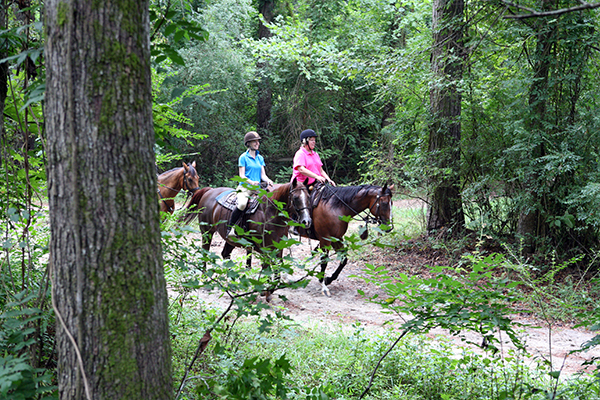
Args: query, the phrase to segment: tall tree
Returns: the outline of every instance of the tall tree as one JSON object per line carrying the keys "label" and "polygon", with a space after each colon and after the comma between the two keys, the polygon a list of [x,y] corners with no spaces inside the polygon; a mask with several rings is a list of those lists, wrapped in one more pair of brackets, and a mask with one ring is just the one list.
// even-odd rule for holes
{"label": "tall tree", "polygon": [[[257,107],[257,131],[262,134],[268,133],[271,118],[272,98],[272,81],[266,76],[260,76],[265,67],[265,63],[259,62],[257,65],[257,72],[259,75],[259,81]],[[271,23],[273,19],[275,2],[274,0],[259,0],[259,12],[263,17],[266,23]],[[271,37],[271,33],[267,26],[260,19],[259,23],[258,36],[259,40]]]}
{"label": "tall tree", "polygon": [[433,4],[432,19],[433,44],[431,67],[434,81],[430,93],[430,104],[433,121],[430,126],[429,147],[432,162],[436,172],[432,178],[433,184],[427,218],[427,231],[431,232],[443,228],[452,228],[455,232],[463,229],[464,223],[459,179],[461,126],[461,96],[458,86],[463,74],[464,53],[463,48],[464,0],[435,0]]}
{"label": "tall tree", "polygon": [[171,356],[168,327],[166,286],[163,273],[153,148],[154,140],[151,100],[148,0],[132,0],[92,2],[84,0],[48,0],[46,4],[46,40],[47,92],[46,120],[48,135],[48,182],[51,234],[50,248],[53,283],[53,300],[58,322],[57,335],[59,390],[61,399],[101,399],[116,398],[139,399],[172,399]]}

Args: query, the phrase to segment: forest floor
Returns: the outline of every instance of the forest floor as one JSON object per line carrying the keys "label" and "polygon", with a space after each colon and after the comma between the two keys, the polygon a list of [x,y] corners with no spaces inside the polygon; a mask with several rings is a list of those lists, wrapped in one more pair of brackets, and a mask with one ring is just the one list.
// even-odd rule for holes
{"label": "forest floor", "polygon": [[[399,269],[408,274],[419,270],[424,265],[445,265],[446,259],[438,252],[424,252],[416,247],[408,247],[399,251],[386,251],[375,248],[358,257],[351,257],[338,279],[329,286],[331,298],[322,294],[321,285],[316,278],[310,278],[310,282],[305,288],[295,289],[283,289],[275,292],[271,305],[279,309],[296,322],[301,324],[337,327],[341,325],[349,327],[358,322],[366,329],[383,331],[388,322],[396,323],[398,327],[407,317],[383,313],[380,305],[368,301],[367,298],[376,294],[384,296],[382,289],[359,278],[365,275],[363,270],[366,263]],[[527,347],[528,353],[534,357],[530,360],[532,368],[540,358],[552,362],[553,370],[560,370],[563,377],[572,375],[584,371],[583,363],[600,356],[599,347],[584,353],[571,353],[593,337],[596,333],[580,328],[573,328],[574,323],[555,322],[550,326],[546,323],[529,315],[524,316],[517,313],[511,318],[525,326],[518,330]],[[426,334],[433,339],[438,338],[450,340],[457,353],[463,348],[468,347],[477,352],[477,348],[464,342],[481,343],[483,338],[476,333],[468,332],[455,336],[439,329]],[[309,256],[311,250],[318,242],[302,238],[302,243],[286,250],[296,259]],[[197,295],[203,302],[219,307],[223,306],[227,300],[217,294],[199,290]],[[219,255],[224,241],[216,234],[210,250]],[[507,355],[509,349],[514,348],[507,337],[499,337],[502,344],[502,351]],[[246,252],[241,249],[235,249],[231,258],[243,257]],[[327,271],[330,275],[337,263],[329,264]],[[395,201],[394,206],[403,206]],[[359,295],[359,290],[363,292],[365,296]]]}

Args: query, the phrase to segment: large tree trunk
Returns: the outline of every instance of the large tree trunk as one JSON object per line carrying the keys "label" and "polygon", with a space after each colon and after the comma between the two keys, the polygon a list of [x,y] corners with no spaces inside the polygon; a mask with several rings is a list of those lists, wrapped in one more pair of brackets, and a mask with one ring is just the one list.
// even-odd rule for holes
{"label": "large tree trunk", "polygon": [[433,7],[433,33],[432,70],[434,81],[430,94],[431,111],[433,120],[430,127],[429,150],[431,154],[431,162],[438,172],[432,178],[432,188],[427,219],[427,232],[433,232],[443,228],[450,229],[455,233],[463,231],[464,224],[459,178],[461,127],[460,119],[461,113],[461,95],[457,88],[458,82],[462,79],[463,69],[463,27],[464,0],[435,0]]}
{"label": "large tree trunk", "polygon": [[50,246],[53,295],[57,317],[58,376],[60,399],[168,399],[173,397],[167,309],[167,297],[163,271],[153,149],[154,139],[151,103],[151,83],[149,45],[149,17],[147,0],[129,0],[94,2],[83,0],[47,0],[46,5],[46,63],[47,67],[46,118],[48,137],[48,186],[51,234]]}

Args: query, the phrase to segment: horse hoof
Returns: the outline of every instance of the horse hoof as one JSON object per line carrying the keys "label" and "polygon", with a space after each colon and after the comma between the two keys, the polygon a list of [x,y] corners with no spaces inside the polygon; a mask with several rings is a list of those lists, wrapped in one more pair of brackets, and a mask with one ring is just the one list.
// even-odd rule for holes
{"label": "horse hoof", "polygon": [[261,294],[265,297],[265,301],[268,303],[270,303],[273,297],[271,291],[265,291]]}
{"label": "horse hoof", "polygon": [[322,289],[322,294],[325,295],[325,296],[330,298],[331,296],[329,289],[325,286],[323,286]]}

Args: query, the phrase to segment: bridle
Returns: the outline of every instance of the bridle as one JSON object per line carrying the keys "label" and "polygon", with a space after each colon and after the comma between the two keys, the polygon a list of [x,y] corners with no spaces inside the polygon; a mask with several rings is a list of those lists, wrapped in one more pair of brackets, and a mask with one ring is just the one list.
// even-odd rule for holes
{"label": "bridle", "polygon": [[[381,199],[382,195],[378,194],[374,203],[369,207],[368,211],[368,215],[364,218],[365,222],[370,223],[374,223],[381,224],[383,223],[381,215],[379,213],[381,203]],[[393,227],[393,219],[390,215],[391,226]],[[392,205],[392,201],[390,198],[390,208]],[[373,207],[375,207],[375,212],[373,212]]]}
{"label": "bridle", "polygon": [[296,200],[300,200],[296,197],[292,197],[292,194],[299,190],[302,191],[306,191],[307,195],[307,197],[310,201],[310,196],[308,193],[308,189],[303,184],[301,187],[297,187],[292,189],[290,189],[288,196],[288,204],[290,204],[291,203],[294,208],[294,211],[297,213],[311,208],[309,204],[302,204],[301,203],[300,208],[298,208]]}
{"label": "bridle", "polygon": [[186,175],[190,172],[185,172],[184,170],[183,179],[183,184],[182,186],[183,190],[187,190],[188,194],[187,193],[188,198],[190,196],[196,191],[200,189],[199,186],[195,188],[188,188],[186,177]]}
{"label": "bridle", "polygon": [[[368,230],[368,224],[370,223],[379,225],[383,223],[382,218],[380,214],[381,199],[382,195],[378,193],[374,202],[368,209],[366,216],[361,216],[359,212],[340,198],[335,191],[332,191],[332,194],[343,204],[357,216],[359,216],[365,224],[365,230]],[[389,226],[393,229],[393,219],[390,211],[390,222]],[[390,208],[392,205],[392,201],[390,197]],[[375,206],[375,212],[372,211]]]}

